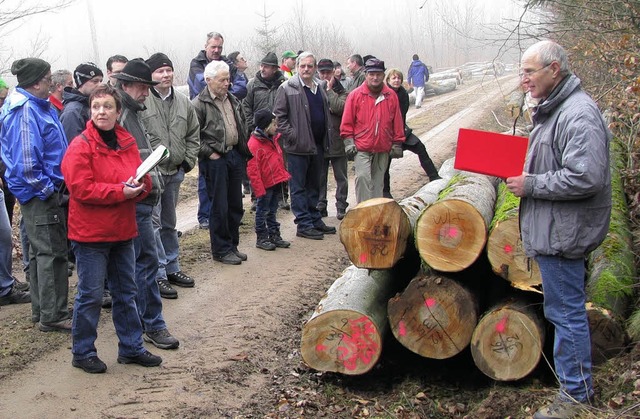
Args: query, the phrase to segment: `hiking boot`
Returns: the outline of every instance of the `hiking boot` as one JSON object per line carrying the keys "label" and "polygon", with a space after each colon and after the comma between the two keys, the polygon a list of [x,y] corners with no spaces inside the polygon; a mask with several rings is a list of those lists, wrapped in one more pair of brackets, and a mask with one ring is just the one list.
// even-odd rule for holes
{"label": "hiking boot", "polygon": [[57,322],[45,323],[39,322],[38,325],[39,330],[43,332],[61,332],[70,333],[72,328],[72,319],[65,319]]}
{"label": "hiking boot", "polygon": [[177,286],[189,288],[194,287],[195,283],[193,279],[181,271],[167,274],[167,278],[170,283]]}
{"label": "hiking boot", "polygon": [[160,292],[160,296],[163,298],[170,299],[176,299],[178,298],[178,294],[176,290],[171,286],[168,280],[157,280],[158,286]]}
{"label": "hiking boot", "polygon": [[83,370],[88,373],[94,374],[99,373],[104,373],[107,369],[107,365],[96,356],[93,356],[88,358],[78,360],[74,359],[72,361],[72,366],[79,368]]}
{"label": "hiking boot", "polygon": [[538,410],[533,417],[535,419],[568,419],[576,417],[581,411],[583,405],[559,399],[557,399],[550,404]]}
{"label": "hiking boot", "polygon": [[321,240],[325,237],[324,236],[323,232],[314,228],[309,228],[311,229],[302,230],[298,230],[296,234],[296,236],[309,239],[317,240]]}
{"label": "hiking boot", "polygon": [[336,234],[337,231],[335,227],[324,225],[320,225],[322,226],[315,226],[314,228],[324,234]]}
{"label": "hiking boot", "polygon": [[346,213],[345,209],[337,209],[337,213],[336,217],[338,220],[342,220],[345,217]]}
{"label": "hiking boot", "polygon": [[31,297],[28,292],[18,290],[14,284],[7,295],[0,297],[0,306],[12,304],[16,304],[31,303]]}
{"label": "hiking boot", "polygon": [[143,334],[143,338],[145,342],[151,343],[155,346],[160,349],[175,349],[179,347],[179,340],[172,336],[167,329],[160,329],[162,330],[154,331],[150,332],[148,331]]}
{"label": "hiking boot", "polygon": [[209,229],[209,222],[208,220],[204,220],[200,222],[199,223],[199,228],[202,229]]}
{"label": "hiking boot", "polygon": [[17,290],[26,292],[29,291],[30,285],[28,282],[23,282],[14,276],[11,277],[14,279],[14,286]]}
{"label": "hiking boot", "polygon": [[286,210],[290,210],[290,205],[287,201],[286,199],[281,199],[278,203],[278,208],[281,209]]}
{"label": "hiking boot", "polygon": [[230,252],[225,255],[221,256],[216,255],[212,255],[212,258],[216,261],[223,263],[223,264],[240,265],[242,261],[234,252]]}
{"label": "hiking boot", "polygon": [[257,241],[256,242],[256,247],[263,250],[272,251],[276,249],[276,245],[269,240],[268,238],[263,236],[264,237],[258,237]]}
{"label": "hiking boot", "polygon": [[162,362],[162,358],[151,353],[145,350],[142,354],[133,357],[117,356],[117,362],[121,364],[137,364],[146,367],[152,367],[159,366]]}
{"label": "hiking boot", "polygon": [[328,212],[326,207],[320,207],[322,208],[317,208],[321,215],[321,217],[328,217]]}
{"label": "hiking boot", "polygon": [[104,289],[103,293],[102,304],[101,303],[102,308],[111,308],[112,306],[112,297],[109,290],[108,289]]}
{"label": "hiking boot", "polygon": [[289,248],[290,246],[290,242],[286,241],[281,238],[280,234],[273,234],[275,235],[270,235],[269,240],[278,248]]}
{"label": "hiking boot", "polygon": [[248,257],[247,254],[240,252],[237,248],[233,250],[233,252],[242,262],[247,261]]}

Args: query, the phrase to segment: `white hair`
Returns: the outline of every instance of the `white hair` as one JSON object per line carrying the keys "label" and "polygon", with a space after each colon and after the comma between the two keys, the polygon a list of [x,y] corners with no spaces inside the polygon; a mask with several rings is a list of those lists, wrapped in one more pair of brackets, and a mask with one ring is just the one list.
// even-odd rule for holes
{"label": "white hair", "polygon": [[206,66],[204,70],[204,79],[212,78],[216,77],[220,71],[229,71],[229,65],[223,61],[219,60],[217,61],[212,61],[208,64]]}

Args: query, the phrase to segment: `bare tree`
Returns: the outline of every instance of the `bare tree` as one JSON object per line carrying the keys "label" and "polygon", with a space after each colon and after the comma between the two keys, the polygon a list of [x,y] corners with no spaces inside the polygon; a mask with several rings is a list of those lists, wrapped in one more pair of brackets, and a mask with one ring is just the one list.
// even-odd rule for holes
{"label": "bare tree", "polygon": [[258,13],[261,19],[261,26],[255,29],[257,35],[254,39],[253,43],[255,48],[262,57],[269,52],[276,52],[278,48],[278,27],[274,27],[271,23],[271,18],[274,13],[267,13],[266,2],[263,2],[263,8],[262,13]]}

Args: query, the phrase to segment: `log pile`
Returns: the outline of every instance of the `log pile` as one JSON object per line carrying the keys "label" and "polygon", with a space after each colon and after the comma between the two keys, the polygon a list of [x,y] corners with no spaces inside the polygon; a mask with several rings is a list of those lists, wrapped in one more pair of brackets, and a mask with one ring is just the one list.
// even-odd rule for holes
{"label": "log pile", "polygon": [[[524,254],[520,240],[518,221],[519,200],[494,178],[456,171],[452,160],[445,162],[439,173],[444,179],[427,184],[412,196],[396,204],[389,200],[375,200],[347,214],[340,231],[346,249],[353,263],[371,262],[373,245],[367,245],[367,239],[358,239],[359,231],[371,231],[371,225],[396,225],[393,243],[387,243],[392,255],[379,270],[368,270],[352,267],[332,286],[303,330],[303,358],[308,365],[315,369],[353,375],[368,372],[380,355],[379,350],[388,328],[396,340],[409,350],[424,357],[435,359],[451,358],[468,348],[478,369],[496,381],[512,381],[526,377],[539,363],[549,328],[542,314],[541,276],[537,264]],[[588,307],[594,363],[614,357],[626,343],[626,335],[621,321],[629,312],[635,274],[626,219],[626,206],[618,178],[613,180],[615,197],[610,233],[605,243],[590,256],[587,286],[589,303]],[[416,276],[398,276],[391,268],[404,260],[411,249],[416,250],[422,263],[422,271]],[[633,321],[640,339],[640,310]],[[344,223],[352,212],[358,219]]]}

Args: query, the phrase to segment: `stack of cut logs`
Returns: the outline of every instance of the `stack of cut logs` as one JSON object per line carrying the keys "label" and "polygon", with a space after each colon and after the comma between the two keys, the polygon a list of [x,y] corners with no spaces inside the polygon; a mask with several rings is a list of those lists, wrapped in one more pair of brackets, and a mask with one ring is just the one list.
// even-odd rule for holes
{"label": "stack of cut logs", "polygon": [[[529,374],[540,360],[548,327],[542,314],[541,277],[535,261],[525,256],[521,247],[518,224],[518,200],[495,178],[454,170],[452,160],[447,160],[440,169],[441,179],[427,184],[412,196],[398,203],[390,199],[378,198],[361,203],[347,213],[340,227],[340,238],[352,263],[329,289],[303,328],[301,350],[304,361],[313,369],[355,375],[366,373],[379,361],[383,342],[389,331],[403,346],[424,357],[436,359],[450,358],[469,346],[476,366],[491,379],[503,381],[519,380]],[[625,335],[621,320],[629,307],[631,296],[619,290],[636,277],[626,264],[622,270],[616,262],[622,258],[600,249],[621,248],[619,242],[629,245],[629,236],[610,234],[607,240],[615,240],[615,244],[605,242],[591,257],[587,283],[590,297],[589,312],[594,360],[598,362],[618,354],[624,346]],[[623,278],[613,284],[612,276]]]}

